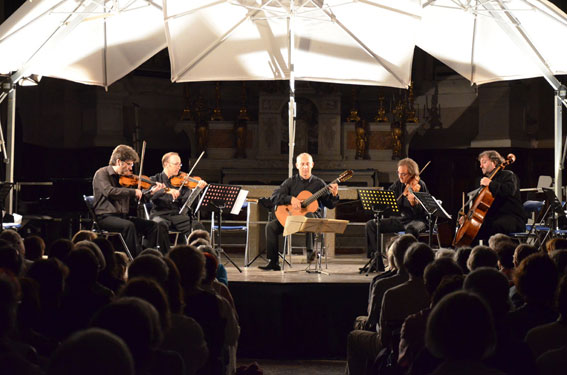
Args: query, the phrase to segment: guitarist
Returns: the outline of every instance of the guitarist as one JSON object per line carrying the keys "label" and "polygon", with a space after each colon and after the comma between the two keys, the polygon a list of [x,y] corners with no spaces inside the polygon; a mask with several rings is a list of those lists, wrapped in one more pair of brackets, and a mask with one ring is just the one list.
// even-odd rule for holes
{"label": "guitarist", "polygon": [[[185,186],[179,190],[171,184],[170,178],[178,175],[182,165],[179,153],[171,152],[165,154],[162,158],[163,171],[149,178],[150,179],[164,184],[169,190],[160,189],[151,197],[152,207],[150,214],[151,220],[165,226],[170,230],[181,232],[182,236],[182,241],[184,241],[193,229],[205,229],[199,222],[193,223],[191,216],[184,214],[178,214],[185,201],[189,196],[192,190]],[[207,184],[204,180],[200,180],[196,188],[203,189]]]}
{"label": "guitarist", "polygon": [[[303,153],[296,157],[296,164],[299,174],[285,180],[273,194],[271,198],[275,205],[291,205],[293,209],[300,209],[302,201],[296,198],[302,191],[307,191],[315,193],[325,187],[326,183],[321,179],[311,174],[314,164],[311,154]],[[258,267],[263,270],[280,270],[278,255],[279,251],[278,240],[278,235],[283,234],[283,227],[277,219],[276,219],[267,224],[266,229],[267,255],[271,262],[265,266]],[[329,191],[318,198],[319,208],[316,212],[306,214],[307,217],[321,217],[321,205],[330,208],[334,208],[339,201],[338,192],[338,184],[334,183],[329,185]],[[313,250],[313,233],[306,233],[306,238],[307,258],[309,262],[313,261],[315,254]]]}

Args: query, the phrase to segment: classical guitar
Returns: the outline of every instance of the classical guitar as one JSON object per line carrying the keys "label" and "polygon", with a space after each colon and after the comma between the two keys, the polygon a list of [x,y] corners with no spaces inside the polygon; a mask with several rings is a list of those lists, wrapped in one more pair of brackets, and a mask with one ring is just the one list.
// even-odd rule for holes
{"label": "classical guitar", "polygon": [[296,198],[302,202],[299,209],[292,208],[292,205],[281,205],[276,208],[276,216],[281,225],[285,227],[285,223],[288,216],[293,215],[291,216],[300,215],[304,216],[309,212],[315,212],[319,208],[317,199],[329,191],[329,185],[336,183],[341,183],[349,179],[353,176],[353,170],[347,170],[340,175],[337,179],[326,185],[314,194],[306,190],[299,193]]}

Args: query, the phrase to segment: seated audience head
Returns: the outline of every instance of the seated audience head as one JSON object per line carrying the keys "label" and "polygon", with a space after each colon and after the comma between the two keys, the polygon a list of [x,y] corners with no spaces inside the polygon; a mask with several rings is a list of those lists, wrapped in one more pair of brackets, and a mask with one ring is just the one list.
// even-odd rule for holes
{"label": "seated audience head", "polygon": [[470,272],[480,267],[492,267],[498,270],[498,257],[495,251],[489,247],[480,245],[473,248],[467,262],[467,266]]}
{"label": "seated audience head", "polygon": [[201,250],[205,256],[205,276],[202,281],[202,284],[211,284],[215,279],[217,275],[218,263],[218,258],[215,251],[211,247],[207,245],[202,245],[197,248],[200,252]]}
{"label": "seated audience head", "polygon": [[490,237],[488,241],[488,246],[493,249],[496,250],[496,248],[500,242],[512,242],[513,244],[513,239],[509,236],[505,234],[501,233],[498,233],[491,236]]}
{"label": "seated audience head", "polygon": [[82,247],[88,248],[93,254],[95,257],[97,261],[98,267],[100,271],[104,270],[106,267],[106,261],[104,255],[98,245],[92,241],[82,240],[84,241],[80,241],[75,244],[75,249]]}
{"label": "seated audience head", "polygon": [[22,254],[16,246],[9,242],[4,240],[0,240],[0,268],[4,269],[11,272],[14,276],[19,277],[23,269],[23,259]]}
{"label": "seated audience head", "polygon": [[210,245],[210,241],[211,242],[209,233],[205,230],[199,229],[195,229],[197,230],[192,231],[188,237],[187,242],[187,243],[191,244],[194,241],[199,238],[206,240]]}
{"label": "seated audience head", "polygon": [[462,290],[465,276],[461,274],[456,275],[448,275],[444,277],[436,288],[431,295],[430,307],[435,306],[442,298],[451,293]]}
{"label": "seated audience head", "polygon": [[130,279],[138,277],[142,277],[149,278],[157,282],[159,285],[164,286],[168,277],[168,267],[162,258],[152,255],[140,255],[133,260],[128,269],[128,278]]}
{"label": "seated audience head", "polygon": [[116,272],[120,280],[125,280],[126,278],[126,272],[128,267],[130,263],[130,261],[126,253],[118,251],[114,251],[114,258],[116,262],[117,271]]}
{"label": "seated audience head", "polygon": [[98,237],[91,242],[97,245],[101,252],[104,258],[106,264],[105,271],[112,273],[116,273],[116,260],[114,255],[115,249],[111,242],[107,239],[103,237]]}
{"label": "seated audience head", "polygon": [[395,267],[399,270],[405,270],[403,265],[403,261],[405,254],[407,250],[412,244],[417,242],[416,238],[410,234],[404,234],[397,239],[392,245],[391,250],[393,255]]}
{"label": "seated audience head", "polygon": [[455,262],[453,259],[445,258],[438,258],[440,259],[435,259],[432,263],[428,264],[424,271],[424,280],[426,288],[431,297],[437,288],[443,279],[448,276],[458,275],[462,275],[463,273],[461,269]]}
{"label": "seated audience head", "polygon": [[42,258],[45,252],[45,248],[46,246],[44,241],[41,237],[36,235],[25,237],[24,241],[25,253],[25,258],[29,260],[34,261]]}
{"label": "seated audience head", "polygon": [[538,253],[538,249],[534,246],[526,244],[521,244],[516,247],[514,254],[513,260],[514,264],[514,267],[517,268],[522,261],[530,255]]}
{"label": "seated audience head", "polygon": [[184,289],[189,288],[199,288],[202,278],[203,280],[204,274],[205,258],[202,252],[191,246],[182,245],[174,247],[168,254],[168,257],[174,262],[181,276],[181,284]]}
{"label": "seated audience head", "polygon": [[168,257],[163,257],[164,260],[168,267],[168,278],[164,290],[166,293],[168,300],[171,313],[182,313],[184,308],[184,300],[183,291],[181,285],[181,278],[177,267],[173,261]]}
{"label": "seated audience head", "polygon": [[74,244],[70,240],[66,239],[58,239],[53,242],[49,247],[48,254],[48,258],[56,258],[65,264],[67,257],[74,247]]}
{"label": "seated audience head", "polygon": [[502,273],[495,269],[490,267],[480,267],[468,274],[464,282],[463,289],[477,294],[481,296],[491,309],[496,323],[507,315],[510,309],[509,290],[509,285],[507,277]]}
{"label": "seated audience head", "polygon": [[130,351],[124,341],[116,335],[105,330],[97,328],[91,328],[86,330],[75,333],[59,346],[53,356],[49,364],[47,374],[50,375],[74,375],[78,374],[85,375],[134,375],[134,364]]}
{"label": "seated audience head", "polygon": [[557,268],[560,277],[566,274],[567,274],[567,250],[554,250],[549,253],[549,255],[552,260],[555,264]]}
{"label": "seated audience head", "polygon": [[68,270],[64,264],[56,258],[50,258],[36,261],[30,265],[27,274],[28,277],[36,281],[39,285],[39,295],[42,304],[48,303],[54,305],[58,304],[63,293],[65,284],[65,279],[68,273]]}
{"label": "seated audience head", "polygon": [[71,240],[74,244],[76,244],[81,241],[93,241],[96,237],[97,239],[97,235],[95,232],[88,230],[81,230],[74,234]]}
{"label": "seated audience head", "polygon": [[16,326],[16,322],[19,294],[19,285],[17,279],[12,275],[10,275],[0,270],[0,341],[8,337]]}
{"label": "seated audience head", "polygon": [[163,254],[157,249],[151,248],[147,248],[143,250],[139,255],[151,255],[156,256],[162,258],[163,256]]}
{"label": "seated audience head", "polygon": [[415,278],[422,279],[423,277],[424,270],[428,264],[430,264],[434,259],[434,254],[432,249],[428,245],[424,243],[416,242],[411,245],[408,249],[405,254],[403,263],[411,278]]}
{"label": "seated audience head", "polygon": [[567,275],[564,275],[560,280],[557,290],[556,299],[557,311],[560,315],[560,321],[567,324]]}
{"label": "seated audience head", "polygon": [[19,233],[14,230],[10,229],[9,229],[1,231],[0,234],[0,240],[2,240],[6,241],[16,248],[20,253],[23,257],[25,253],[25,248],[23,239],[22,238]]}
{"label": "seated audience head", "polygon": [[114,301],[100,309],[92,319],[91,326],[107,330],[121,338],[126,344],[130,350],[136,367],[140,367],[142,363],[150,358],[152,350],[160,344],[162,337],[158,314],[155,308],[149,303],[141,299],[133,297],[125,297]]}
{"label": "seated audience head", "polygon": [[450,294],[441,299],[433,308],[428,318],[425,339],[427,349],[435,356],[444,360],[463,361],[479,361],[492,353],[495,347],[496,339],[493,321],[490,309],[484,301],[476,294],[464,291],[458,291]]}
{"label": "seated audience head", "polygon": [[567,239],[561,238],[554,238],[547,241],[546,240],[545,248],[547,253],[550,253],[551,251],[558,250],[567,250]]}
{"label": "seated audience head", "polygon": [[202,238],[198,238],[196,239],[190,243],[190,246],[196,247],[196,248],[200,246],[210,246],[210,243],[204,239]]}
{"label": "seated audience head", "polygon": [[459,247],[455,253],[453,258],[455,261],[459,266],[464,274],[467,274],[469,271],[467,264],[469,258],[471,253],[472,249],[471,247]]}
{"label": "seated audience head", "polygon": [[442,258],[440,257],[445,257],[452,258],[453,257],[455,253],[454,251],[450,249],[443,248],[441,249],[437,249],[439,250],[435,251],[435,259]]}
{"label": "seated audience head", "polygon": [[70,285],[77,286],[79,285],[89,287],[96,283],[98,277],[99,267],[96,257],[88,248],[79,247],[78,249],[71,252],[67,259],[67,264],[69,271],[68,281]]}
{"label": "seated audience head", "polygon": [[547,254],[538,253],[529,256],[521,262],[514,274],[514,282],[519,293],[528,304],[538,305],[551,307],[553,302],[558,281],[558,273],[555,265]]}
{"label": "seated audience head", "polygon": [[515,250],[517,246],[514,242],[508,241],[498,241],[495,245],[490,247],[497,253],[498,259],[498,265],[500,270],[510,270],[514,268],[513,258]]}
{"label": "seated audience head", "polygon": [[171,324],[170,317],[170,311],[166,295],[162,287],[155,281],[148,278],[138,277],[129,280],[119,293],[119,297],[136,297],[148,302],[155,308],[159,315],[162,331],[166,333]]}

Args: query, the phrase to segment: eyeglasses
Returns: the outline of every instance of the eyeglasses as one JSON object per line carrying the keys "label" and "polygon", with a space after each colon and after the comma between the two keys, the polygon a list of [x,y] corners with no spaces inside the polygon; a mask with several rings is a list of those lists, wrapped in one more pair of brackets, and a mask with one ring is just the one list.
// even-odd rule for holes
{"label": "eyeglasses", "polygon": [[409,173],[402,173],[398,172],[398,176],[404,177],[409,176]]}
{"label": "eyeglasses", "polygon": [[130,167],[133,167],[134,163],[133,161],[127,162],[122,161],[122,163],[123,163]]}
{"label": "eyeglasses", "polygon": [[181,162],[175,163],[168,162],[169,164],[175,167],[179,166],[180,168],[182,165],[182,163]]}

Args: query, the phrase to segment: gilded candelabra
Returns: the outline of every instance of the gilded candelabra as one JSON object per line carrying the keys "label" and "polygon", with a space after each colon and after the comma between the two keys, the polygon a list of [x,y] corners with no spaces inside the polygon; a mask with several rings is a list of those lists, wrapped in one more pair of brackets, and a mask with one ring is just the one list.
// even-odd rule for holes
{"label": "gilded candelabra", "polygon": [[216,85],[215,89],[216,105],[211,116],[211,121],[222,121],[223,119],[220,106],[221,95],[220,90],[220,82],[217,82]]}
{"label": "gilded candelabra", "polygon": [[377,122],[388,122],[388,119],[386,115],[386,111],[384,107],[384,96],[380,95],[378,99],[379,102],[378,109],[376,116],[374,117],[374,121]]}

